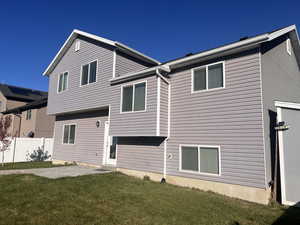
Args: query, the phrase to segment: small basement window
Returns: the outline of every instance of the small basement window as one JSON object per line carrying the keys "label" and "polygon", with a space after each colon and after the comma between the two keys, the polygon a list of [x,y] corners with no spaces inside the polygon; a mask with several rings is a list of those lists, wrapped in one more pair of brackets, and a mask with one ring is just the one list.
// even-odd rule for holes
{"label": "small basement window", "polygon": [[220,147],[218,146],[211,146],[191,145],[184,145],[180,146],[180,171],[187,172],[194,172],[203,174],[216,175],[220,175]]}
{"label": "small basement window", "polygon": [[211,65],[200,66],[202,67],[192,69],[192,92],[203,91],[211,89],[222,88],[225,86],[224,83],[224,65],[223,61],[218,63],[210,64]]}
{"label": "small basement window", "polygon": [[286,46],[287,52],[290,56],[292,54],[292,50],[291,43],[290,39],[287,39],[286,42]]}
{"label": "small basement window", "polygon": [[63,134],[63,144],[74,144],[75,142],[75,135],[76,125],[74,124],[67,124],[69,125],[64,125]]}
{"label": "small basement window", "polygon": [[80,41],[76,41],[75,44],[75,51],[79,51],[80,49]]}

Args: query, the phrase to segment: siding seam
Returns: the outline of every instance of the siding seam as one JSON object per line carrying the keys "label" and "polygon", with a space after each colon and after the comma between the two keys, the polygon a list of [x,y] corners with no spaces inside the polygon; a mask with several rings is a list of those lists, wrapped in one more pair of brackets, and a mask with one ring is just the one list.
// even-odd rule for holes
{"label": "siding seam", "polygon": [[259,47],[259,60],[260,78],[260,82],[261,88],[260,86],[261,92],[260,91],[261,96],[261,101],[262,119],[262,123],[263,137],[263,141],[264,155],[263,153],[264,158],[264,162],[265,180],[265,188],[269,187],[268,186],[267,181],[267,172],[266,165],[267,167],[266,159],[266,155],[265,134],[265,129],[264,125],[265,125],[264,117],[264,113],[263,96],[263,86],[262,81],[263,83],[262,76],[262,69],[261,52],[261,47]]}

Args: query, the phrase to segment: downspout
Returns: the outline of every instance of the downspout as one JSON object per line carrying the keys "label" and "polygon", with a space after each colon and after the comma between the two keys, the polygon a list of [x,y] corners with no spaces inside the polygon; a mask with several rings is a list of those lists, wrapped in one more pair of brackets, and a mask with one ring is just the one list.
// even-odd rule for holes
{"label": "downspout", "polygon": [[168,80],[160,73],[159,68],[156,69],[156,73],[168,86],[168,126],[167,137],[164,141],[164,157],[163,174],[163,178],[161,179],[161,183],[165,183],[166,181],[166,169],[167,151],[167,143],[170,137],[170,114],[171,96],[171,85],[169,80]]}

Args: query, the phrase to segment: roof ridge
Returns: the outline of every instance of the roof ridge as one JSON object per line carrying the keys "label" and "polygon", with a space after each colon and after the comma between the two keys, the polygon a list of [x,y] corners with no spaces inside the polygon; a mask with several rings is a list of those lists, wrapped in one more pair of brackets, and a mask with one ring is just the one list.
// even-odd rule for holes
{"label": "roof ridge", "polygon": [[19,88],[27,90],[36,91],[41,92],[48,93],[48,91],[44,91],[36,89],[28,88],[19,86],[13,85],[2,83],[0,83],[0,85],[6,85],[4,86]]}

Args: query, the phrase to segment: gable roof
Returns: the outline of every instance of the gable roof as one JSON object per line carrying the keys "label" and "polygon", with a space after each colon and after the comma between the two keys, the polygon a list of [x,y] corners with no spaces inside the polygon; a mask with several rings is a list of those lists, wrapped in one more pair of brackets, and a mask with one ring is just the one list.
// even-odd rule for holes
{"label": "gable roof", "polygon": [[147,56],[142,53],[127,46],[119,42],[100,37],[96,35],[75,29],[74,29],[61,48],[51,62],[44,72],[43,75],[49,75],[61,59],[67,50],[68,50],[72,43],[79,35],[85,37],[89,38],[93,40],[101,42],[108,45],[112,46],[121,51],[126,53],[127,54],[139,59],[145,62],[149,63],[153,65],[157,65],[161,63],[160,62],[152,58]]}
{"label": "gable roof", "polygon": [[21,101],[29,102],[37,100],[39,100],[42,98],[47,97],[48,93],[49,92],[47,92],[36,90],[20,87],[5,84],[1,84],[0,82],[0,91],[7,99]]}
{"label": "gable roof", "polygon": [[19,114],[24,111],[31,109],[35,109],[45,107],[47,106],[47,97],[44,97],[39,100],[34,101],[21,106],[10,109],[0,113],[5,114],[15,113]]}
{"label": "gable roof", "polygon": [[138,71],[128,73],[123,76],[111,79],[111,84],[122,82],[151,74],[152,74],[158,69],[165,71],[169,71],[172,69],[191,64],[203,61],[213,57],[221,56],[221,55],[234,53],[242,50],[251,48],[257,46],[262,43],[271,41],[278,37],[288,34],[295,49],[295,53],[299,66],[300,64],[300,45],[298,33],[295,24],[287,27],[279,29],[273,30],[273,31],[251,37],[244,39],[225,45],[215,48],[196,53],[188,56],[182,57],[162,63],[160,65]]}

